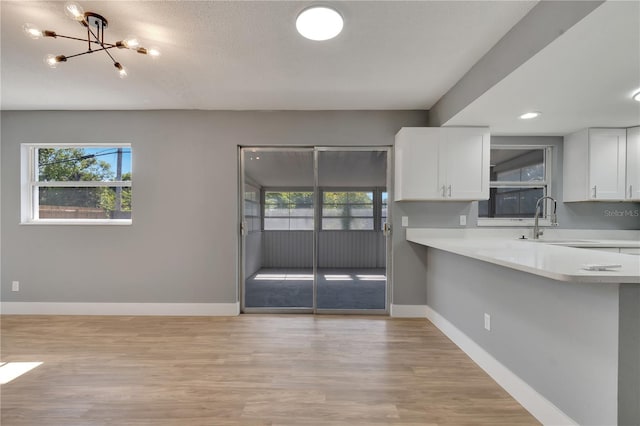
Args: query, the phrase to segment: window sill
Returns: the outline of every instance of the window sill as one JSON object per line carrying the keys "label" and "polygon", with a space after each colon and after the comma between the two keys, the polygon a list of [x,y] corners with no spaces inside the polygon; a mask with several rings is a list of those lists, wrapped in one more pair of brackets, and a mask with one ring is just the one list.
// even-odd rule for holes
{"label": "window sill", "polygon": [[[477,227],[530,227],[534,226],[534,219],[502,218],[477,218]],[[557,225],[552,225],[550,219],[539,219],[539,226],[544,227],[551,227]]]}
{"label": "window sill", "polygon": [[132,225],[132,219],[113,219],[109,220],[89,219],[85,220],[79,219],[41,219],[43,220],[27,221],[21,222],[20,225],[109,225],[113,226]]}

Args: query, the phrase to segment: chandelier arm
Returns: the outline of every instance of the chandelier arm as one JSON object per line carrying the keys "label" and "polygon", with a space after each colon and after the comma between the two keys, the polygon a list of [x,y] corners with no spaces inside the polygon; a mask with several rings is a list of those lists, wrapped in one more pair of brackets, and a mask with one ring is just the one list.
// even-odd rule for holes
{"label": "chandelier arm", "polygon": [[[94,43],[95,43],[99,44],[102,48],[103,49],[94,50],[97,51],[104,50],[105,52],[110,58],[114,64],[118,63],[114,58],[108,51],[108,49],[112,48],[117,46],[111,44],[102,42],[97,34],[93,32],[89,24],[87,27],[88,30],[95,39]],[[109,44],[110,46],[109,47],[105,47],[105,44]],[[99,35],[99,31],[98,29],[98,33]]]}
{"label": "chandelier arm", "polygon": [[[68,36],[61,35],[56,33],[56,37],[64,38],[73,40],[84,41],[88,41],[86,40],[87,39]],[[97,41],[89,40],[89,42],[103,46],[108,46],[109,48],[113,47],[117,47],[116,44],[108,43],[101,43]]]}
{"label": "chandelier arm", "polygon": [[[90,25],[87,25],[87,29],[90,34],[94,37],[96,41],[92,41],[94,42],[99,44],[103,44],[100,41],[99,37],[93,32]],[[88,38],[90,42],[92,42],[89,38],[90,37],[86,37]]]}
{"label": "chandelier arm", "polygon": [[111,47],[107,48],[104,48],[99,50],[104,50],[106,54],[110,57],[114,64],[118,63],[117,62],[111,54],[107,49],[113,48]]}
{"label": "chandelier arm", "polygon": [[[89,54],[95,53],[101,51],[106,51],[115,47],[116,46],[109,46],[103,48],[94,50],[90,50],[80,53],[72,55],[66,56],[65,55],[66,59],[68,59],[84,55]],[[107,52],[111,58],[113,61],[113,57]],[[115,59],[114,62],[115,64]]]}

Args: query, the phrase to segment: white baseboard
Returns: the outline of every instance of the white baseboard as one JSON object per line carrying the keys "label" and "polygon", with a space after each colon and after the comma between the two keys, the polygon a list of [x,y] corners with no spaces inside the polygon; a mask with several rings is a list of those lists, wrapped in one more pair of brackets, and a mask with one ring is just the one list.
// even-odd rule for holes
{"label": "white baseboard", "polygon": [[175,316],[234,316],[239,315],[240,308],[238,302],[234,303],[77,303],[55,302],[1,302],[0,314],[47,315],[129,315],[136,316],[140,315]]}
{"label": "white baseboard", "polygon": [[426,318],[427,312],[427,305],[397,305],[391,304],[390,315],[391,317],[406,318]]}
{"label": "white baseboard", "polygon": [[517,401],[544,425],[577,425],[577,423],[511,371],[446,319],[431,308],[426,305],[426,317],[476,363]]}

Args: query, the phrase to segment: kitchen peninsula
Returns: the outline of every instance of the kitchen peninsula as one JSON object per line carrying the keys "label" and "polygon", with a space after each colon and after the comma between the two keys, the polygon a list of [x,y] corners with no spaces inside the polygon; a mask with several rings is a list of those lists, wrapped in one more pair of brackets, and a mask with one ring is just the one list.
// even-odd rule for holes
{"label": "kitchen peninsula", "polygon": [[[546,413],[543,422],[557,424],[640,424],[640,256],[564,246],[571,243],[594,248],[621,248],[632,251],[638,249],[638,231],[545,230],[545,240],[518,240],[531,236],[531,229],[407,229],[406,240],[424,246],[423,260],[426,264],[427,317],[528,409]],[[589,264],[621,265],[619,268],[597,271],[582,269]]]}

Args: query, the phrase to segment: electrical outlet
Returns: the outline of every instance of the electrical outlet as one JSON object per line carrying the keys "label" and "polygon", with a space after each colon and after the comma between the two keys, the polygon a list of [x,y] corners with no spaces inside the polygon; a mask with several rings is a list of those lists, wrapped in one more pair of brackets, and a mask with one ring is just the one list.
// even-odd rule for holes
{"label": "electrical outlet", "polygon": [[408,216],[402,216],[401,221],[402,219],[402,225],[403,227],[407,227],[409,226],[408,219],[409,219]]}
{"label": "electrical outlet", "polygon": [[491,329],[491,318],[489,314],[485,313],[484,314],[484,328],[488,331],[492,330]]}
{"label": "electrical outlet", "polygon": [[462,226],[466,226],[467,222],[467,216],[465,215],[460,215],[459,220],[460,225]]}
{"label": "electrical outlet", "polygon": [[19,281],[12,281],[12,291],[17,292],[19,291]]}

